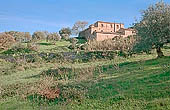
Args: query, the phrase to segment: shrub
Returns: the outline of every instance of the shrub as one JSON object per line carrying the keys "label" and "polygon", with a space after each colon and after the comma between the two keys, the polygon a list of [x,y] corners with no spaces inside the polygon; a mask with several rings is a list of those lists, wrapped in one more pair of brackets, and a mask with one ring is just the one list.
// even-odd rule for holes
{"label": "shrub", "polygon": [[74,101],[77,100],[80,104],[81,102],[85,97],[85,93],[87,92],[87,90],[81,87],[81,89],[79,85],[79,87],[69,86],[71,87],[66,86],[64,87],[62,87],[61,94],[61,96],[62,100],[66,102],[67,103],[71,103],[69,102]]}
{"label": "shrub", "polygon": [[112,39],[108,39],[103,41],[98,41],[92,40],[94,41],[89,41],[87,45],[88,45],[87,48],[89,51],[104,51],[113,50],[117,50],[125,52],[125,51],[127,52],[131,52],[131,51],[133,47],[136,42],[136,37],[134,36],[129,36],[125,38],[120,37],[116,37]]}
{"label": "shrub", "polygon": [[6,50],[10,48],[15,41],[13,37],[11,35],[3,33],[0,33],[0,50]]}
{"label": "shrub", "polygon": [[20,43],[17,44],[10,49],[7,50],[2,53],[5,54],[9,54],[22,55],[24,54],[33,52],[34,51],[30,49],[32,48],[28,48],[24,45]]}
{"label": "shrub", "polygon": [[[54,102],[54,100],[59,98],[60,96],[60,89],[59,89],[57,81],[53,79],[55,78],[51,77],[46,77],[48,76],[41,78],[40,81],[33,86],[32,86],[28,92],[28,96],[27,98],[34,102],[34,101],[39,103],[41,104],[45,102],[46,103],[50,101],[51,100],[53,100]],[[45,100],[46,99],[48,100]]]}
{"label": "shrub", "polygon": [[76,38],[71,38],[70,41],[72,44],[69,48],[72,49],[76,49],[76,45],[78,41]]}
{"label": "shrub", "polygon": [[31,50],[32,51],[38,51],[38,46],[34,43],[27,43],[27,48]]}
{"label": "shrub", "polygon": [[46,77],[42,80],[41,80],[39,85],[37,89],[37,94],[38,94],[48,99],[52,99],[59,98],[60,93],[60,89],[56,86],[58,85],[53,78],[54,77]]}

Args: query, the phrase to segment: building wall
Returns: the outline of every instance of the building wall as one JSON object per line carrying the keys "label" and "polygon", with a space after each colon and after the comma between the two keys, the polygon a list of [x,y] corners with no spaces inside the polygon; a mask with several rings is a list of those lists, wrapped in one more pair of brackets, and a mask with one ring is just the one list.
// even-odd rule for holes
{"label": "building wall", "polygon": [[80,32],[79,36],[82,37],[86,38],[87,39],[96,39],[97,41],[101,41],[107,39],[111,39],[115,37],[116,36],[120,36],[120,33],[122,37],[126,37],[134,34],[132,29],[126,29],[124,28],[124,24],[120,23],[116,23],[102,22],[96,22],[95,24],[88,26],[90,27],[85,30],[81,32]]}
{"label": "building wall", "polygon": [[100,33],[96,33],[96,40],[98,41],[102,41],[108,39],[112,39],[117,36],[120,36],[117,34],[108,34]]}
{"label": "building wall", "polygon": [[79,33],[79,37],[82,37],[88,39],[95,39],[96,35],[95,36],[93,32],[92,34],[92,30],[93,29],[90,28],[86,29],[86,30]]}
{"label": "building wall", "polygon": [[124,28],[124,24],[118,23],[113,23],[101,22],[97,22],[92,26],[89,28],[93,28],[92,31],[101,32],[112,32],[113,33],[118,31],[119,29]]}

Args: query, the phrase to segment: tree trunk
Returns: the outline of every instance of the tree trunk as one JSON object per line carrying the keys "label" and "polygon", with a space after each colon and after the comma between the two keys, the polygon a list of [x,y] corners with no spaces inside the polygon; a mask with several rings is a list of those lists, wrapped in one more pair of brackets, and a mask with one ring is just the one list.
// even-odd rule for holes
{"label": "tree trunk", "polygon": [[47,38],[49,37],[46,37],[46,41],[47,43],[49,39]]}
{"label": "tree trunk", "polygon": [[159,58],[164,56],[162,51],[160,47],[158,47],[156,48],[158,57]]}

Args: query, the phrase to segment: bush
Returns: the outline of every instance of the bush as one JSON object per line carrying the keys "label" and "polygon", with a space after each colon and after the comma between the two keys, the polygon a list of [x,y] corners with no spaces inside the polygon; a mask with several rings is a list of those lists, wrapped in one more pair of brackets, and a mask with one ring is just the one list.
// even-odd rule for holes
{"label": "bush", "polygon": [[0,33],[0,50],[6,50],[10,48],[15,41],[13,37],[11,35],[3,33]]}
{"label": "bush", "polygon": [[24,45],[20,43],[17,44],[10,49],[7,50],[2,53],[5,54],[13,54],[18,55],[34,52],[32,51],[36,51],[34,49],[28,46],[27,48],[25,45]]}
{"label": "bush", "polygon": [[77,48],[76,45],[78,41],[79,40],[75,38],[71,38],[70,41],[72,44],[72,46],[71,44],[69,48],[72,49],[76,49]]}
{"label": "bush", "polygon": [[31,50],[32,51],[38,51],[38,46],[36,44],[32,43],[27,43],[27,48]]}
{"label": "bush", "polygon": [[121,51],[125,52],[123,51],[130,52],[133,48],[133,47],[136,42],[136,37],[134,36],[130,36],[125,38],[120,37],[116,37],[112,39],[108,39],[103,41],[98,41],[92,40],[94,41],[90,41],[86,44],[88,45],[87,48],[89,51],[100,51],[117,50]]}
{"label": "bush", "polygon": [[[55,78],[51,77],[46,77],[48,76],[41,78],[41,80],[36,84],[32,87],[30,89],[28,92],[29,93],[27,98],[31,100],[33,102],[38,102],[40,104],[48,103],[53,100],[54,102],[54,100],[59,98],[60,96],[60,89],[59,89],[57,81],[53,79]],[[46,99],[48,100],[45,100]]]}

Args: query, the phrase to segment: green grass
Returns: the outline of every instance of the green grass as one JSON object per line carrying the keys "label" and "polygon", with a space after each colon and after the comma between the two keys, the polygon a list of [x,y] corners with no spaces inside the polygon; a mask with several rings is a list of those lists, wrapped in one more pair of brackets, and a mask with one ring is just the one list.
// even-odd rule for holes
{"label": "green grass", "polygon": [[[4,60],[0,60],[0,90],[2,91],[0,95],[0,110],[38,110],[42,109],[47,110],[106,110],[170,110],[170,55],[170,50],[168,44],[163,50],[166,57],[156,59],[156,54],[154,49],[151,54],[147,55],[147,54],[134,55],[130,58],[117,57],[112,60],[104,60],[93,61],[85,63],[75,63],[73,64],[68,62],[63,64],[55,63],[36,62],[32,64],[27,64],[30,68],[23,70],[17,70],[17,68],[13,68],[14,64],[7,62]],[[57,104],[57,102],[51,102],[47,104],[43,99],[42,102],[45,102],[40,104],[33,100],[22,97],[26,90],[30,90],[33,85],[40,81],[42,77],[35,77],[42,74],[42,72],[52,69],[59,68],[59,67],[70,68],[74,68],[75,70],[73,78],[69,79],[57,80],[63,92],[70,92],[74,96],[79,96],[76,98],[71,98],[70,97],[71,101],[64,103]],[[40,45],[40,52],[50,52],[58,48],[62,47],[66,48],[70,43],[66,41],[62,42],[57,42],[55,46],[46,44]],[[85,72],[78,72],[77,69],[85,70]],[[1,72],[2,68],[7,74]],[[70,70],[66,72],[74,72]],[[45,41],[40,43],[46,43]],[[5,92],[2,92],[4,88]],[[91,70],[91,68],[95,70]]]}
{"label": "green grass", "polygon": [[44,41],[40,41],[36,43],[39,45],[38,52],[64,52],[69,51],[68,47],[70,47],[68,46],[72,44],[68,41],[56,41],[56,43],[57,44],[53,45],[49,42]]}

